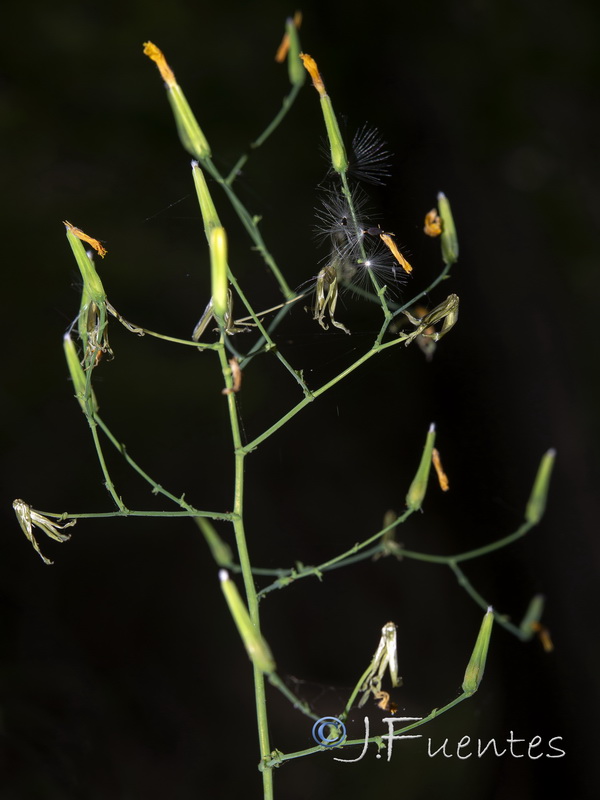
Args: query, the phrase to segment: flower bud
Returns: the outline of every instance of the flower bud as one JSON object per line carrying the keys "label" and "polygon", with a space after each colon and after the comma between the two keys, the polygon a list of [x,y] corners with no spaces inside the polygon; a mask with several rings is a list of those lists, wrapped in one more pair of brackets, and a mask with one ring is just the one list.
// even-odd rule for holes
{"label": "flower bud", "polygon": [[222,226],[211,229],[210,240],[211,266],[211,280],[212,290],[213,312],[218,322],[222,327],[225,323],[225,319],[228,306],[228,278],[227,255],[227,240],[225,230]]}
{"label": "flower bud", "polygon": [[215,207],[203,172],[196,161],[192,161],[192,168],[193,178],[203,220],[205,233],[210,244],[210,236],[212,229],[221,226],[220,220]]}
{"label": "flower bud", "polygon": [[275,663],[268,644],[257,629],[250,618],[248,611],[239,593],[236,585],[230,578],[228,572],[223,569],[218,573],[223,593],[239,633],[249,656],[254,665],[264,673],[269,674],[275,671]]}
{"label": "flower bud", "polygon": [[321,96],[320,100],[330,146],[332,166],[335,171],[339,173],[345,173],[348,167],[348,161],[345,148],[331,101],[328,95]]}
{"label": "flower bud", "polygon": [[145,42],[143,53],[156,63],[162,78],[165,82],[168,92],[168,97],[174,116],[179,136],[184,148],[196,158],[203,160],[211,157],[211,149],[178,83],[161,50],[151,42]]}
{"label": "flower bud", "polygon": [[432,453],[435,440],[435,426],[432,422],[428,432],[419,467],[406,496],[406,504],[409,509],[415,511],[420,509],[426,493],[430,469],[432,461]]}
{"label": "flower bud", "polygon": [[[98,408],[98,404],[94,392],[88,384],[86,376],[79,359],[75,345],[68,332],[63,339],[63,347],[67,364],[72,382],[75,390],[75,396],[85,414],[97,412]],[[91,402],[88,407],[87,397],[89,392]]]}
{"label": "flower bud", "polygon": [[459,252],[459,246],[454,222],[449,202],[444,194],[441,191],[438,195],[438,203],[439,213],[442,223],[441,243],[442,257],[445,264],[449,266],[457,261]]}
{"label": "flower bud", "polygon": [[300,53],[300,57],[306,69],[309,73],[313,81],[313,85],[318,91],[330,146],[331,158],[332,165],[334,170],[339,173],[345,173],[348,167],[348,161],[345,148],[331,101],[327,93],[315,60],[309,55]]}
{"label": "flower bud", "polygon": [[195,517],[194,520],[202,532],[216,563],[221,567],[228,567],[232,565],[233,561],[231,549],[227,543],[223,541],[208,518],[204,517]]}
{"label": "flower bud", "polygon": [[306,72],[303,68],[300,58],[300,42],[298,33],[298,29],[301,21],[301,15],[297,11],[293,18],[288,18],[286,22],[286,33],[288,37],[289,43],[287,55],[288,73],[290,83],[294,86],[301,86],[305,82],[306,76]]}
{"label": "flower bud", "polygon": [[63,221],[67,231],[67,238],[74,255],[83,280],[85,289],[91,302],[93,302],[99,307],[105,306],[106,296],[102,282],[96,270],[93,260],[89,258],[81,241],[87,241],[102,257],[107,253],[99,242],[74,226],[69,221]]}
{"label": "flower bud", "polygon": [[471,658],[466,669],[462,686],[463,692],[468,695],[474,694],[478,689],[483,677],[490,640],[494,617],[493,610],[491,605],[484,616]]}
{"label": "flower bud", "polygon": [[525,521],[533,525],[539,523],[545,511],[549,484],[556,453],[555,449],[550,449],[544,455],[540,463],[531,494],[526,507],[525,516]]}
{"label": "flower bud", "polygon": [[525,639],[529,641],[537,631],[539,623],[543,613],[545,603],[545,599],[544,595],[538,594],[534,595],[520,624],[519,628]]}

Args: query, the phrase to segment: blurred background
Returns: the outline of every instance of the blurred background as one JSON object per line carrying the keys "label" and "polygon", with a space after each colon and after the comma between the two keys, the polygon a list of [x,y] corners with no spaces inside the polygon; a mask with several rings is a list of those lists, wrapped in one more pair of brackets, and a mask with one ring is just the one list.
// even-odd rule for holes
{"label": "blurred background", "polygon": [[[496,628],[484,681],[476,697],[421,731],[436,750],[447,737],[450,752],[461,738],[541,740],[542,758],[427,756],[426,739],[399,744],[390,763],[375,759],[373,747],[359,764],[338,764],[330,752],[287,764],[276,772],[276,798],[401,796],[413,800],[459,794],[466,800],[540,798],[563,789],[576,798],[597,797],[595,716],[599,694],[597,465],[598,279],[598,6],[593,3],[469,0],[441,4],[385,3],[370,8],[336,2],[303,3],[302,48],[316,58],[339,117],[350,135],[366,121],[376,126],[394,154],[391,180],[370,193],[379,223],[396,234],[415,269],[408,292],[420,292],[440,270],[438,244],[422,235],[423,218],[442,189],[452,202],[462,253],[450,281],[431,295],[431,306],[455,291],[461,299],[460,321],[428,364],[416,347],[390,349],[324,396],[248,458],[246,506],[250,551],[256,566],[273,567],[320,563],[378,530],[387,509],[400,511],[432,419],[452,489],[446,496],[431,485],[424,512],[398,531],[406,548],[450,555],[493,541],[518,528],[541,455],[551,446],[558,452],[546,519],[522,541],[464,568],[480,594],[518,624],[533,593],[543,593],[555,651],[547,655],[537,640],[523,644]],[[3,197],[2,557],[0,561],[0,798],[64,798],[261,797],[250,669],[218,589],[217,569],[191,520],[80,521],[69,544],[40,543],[55,565],[45,566],[21,534],[10,505],[16,497],[49,512],[112,511],[86,426],[68,381],[60,339],[78,311],[79,278],[61,226],[65,218],[105,242],[109,254],[99,267],[110,301],[125,317],[148,328],[188,338],[209,297],[208,256],[189,169],[156,68],[141,53],[147,39],[163,49],[225,172],[271,120],[288,90],[286,69],[273,61],[286,19],[296,9],[276,0],[254,3],[31,2],[4,10],[0,73]],[[421,717],[456,697],[482,616],[447,568],[390,558],[356,565],[272,594],[262,605],[264,629],[286,682],[324,716],[336,712],[375,651],[382,624],[397,622],[403,687],[393,695],[403,714]],[[229,510],[233,461],[216,358],[129,334],[113,323],[110,337],[116,358],[97,369],[95,386],[104,420],[155,480],[200,508]],[[318,97],[307,83],[288,119],[246,165],[236,187],[293,287],[316,275],[323,253],[314,238],[314,211],[327,167]],[[322,331],[298,305],[278,332],[279,348],[316,388],[369,348],[379,316],[347,294],[336,314],[353,332]],[[238,400],[247,438],[252,438],[301,398],[295,384],[275,361],[263,356],[248,369]],[[258,308],[279,302],[277,288],[215,186],[214,197],[229,233],[232,267]],[[310,722],[271,691],[271,745],[287,752],[312,746]],[[110,470],[129,508],[166,508],[112,453]],[[387,731],[375,706],[368,711],[376,734]],[[549,758],[551,738],[560,737],[564,758]],[[351,721],[353,735],[362,736],[361,712]]]}

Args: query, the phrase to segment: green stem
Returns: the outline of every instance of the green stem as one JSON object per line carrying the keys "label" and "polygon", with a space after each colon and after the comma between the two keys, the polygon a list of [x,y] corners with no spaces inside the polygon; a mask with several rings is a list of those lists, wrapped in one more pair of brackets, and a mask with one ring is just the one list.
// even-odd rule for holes
{"label": "green stem", "polygon": [[404,557],[427,562],[447,565],[477,558],[503,548],[524,536],[533,526],[531,523],[523,523],[518,530],[511,534],[482,547],[452,556],[441,556],[402,549],[402,556]]}
{"label": "green stem", "polygon": [[[362,232],[358,223],[358,219],[352,197],[352,194],[348,183],[346,173],[341,173],[342,187],[342,192],[346,198],[353,222],[354,232],[360,247],[361,257],[363,261],[367,261],[362,236]],[[384,329],[391,322],[392,316],[386,300],[384,296],[385,291],[385,287],[380,286],[373,272],[369,269],[369,276],[376,293],[384,315]]]}
{"label": "green stem", "polygon": [[[267,330],[269,334],[272,334],[276,329],[281,321],[287,314],[291,307],[291,303],[304,297],[304,294],[292,298],[284,303],[274,319],[269,325]],[[248,364],[258,353],[264,351],[264,337],[261,337],[251,348],[243,360],[244,365]],[[306,387],[305,394],[308,392],[308,387]],[[301,382],[305,385],[303,381]]]}
{"label": "green stem", "polygon": [[272,673],[269,677],[269,682],[283,694],[288,699],[295,709],[299,710],[306,716],[316,721],[321,717],[314,713],[307,704],[295,695],[283,682],[276,673]]}
{"label": "green stem", "polygon": [[[259,137],[254,141],[250,145],[251,150],[256,150],[264,143],[279,125],[287,114],[292,106],[303,84],[299,83],[293,85],[291,90],[288,95],[284,97],[281,108],[275,117]],[[236,163],[225,180],[230,187],[242,168],[246,163],[251,153],[246,153],[241,156]]]}
{"label": "green stem", "polygon": [[151,485],[154,494],[160,494],[171,500],[182,508],[195,514],[197,511],[184,500],[184,496],[178,497],[166,490],[149,476],[128,453],[124,444],[119,442],[108,427],[97,414],[94,414],[94,420],[113,445],[120,453],[131,467],[147,482]]}
{"label": "green stem", "polygon": [[233,513],[227,513],[208,511],[202,511],[190,507],[190,510],[182,511],[169,511],[137,510],[125,509],[113,512],[68,513],[70,512],[59,513],[53,512],[38,512],[46,516],[60,520],[77,519],[95,519],[121,517],[125,518],[129,517],[184,518],[206,517],[211,519],[225,521],[233,521],[234,517]]}
{"label": "green stem", "polygon": [[269,428],[242,448],[244,453],[248,453],[256,449],[259,445],[282,427],[312,401],[327,391],[348,376],[364,363],[385,349],[395,346],[401,343],[402,339],[396,339],[385,343],[375,346],[368,351],[356,361],[332,379],[307,396]]}
{"label": "green stem", "polygon": [[[464,573],[455,562],[449,562],[449,565],[457,578],[459,584],[480,607],[485,611],[491,606],[474,588]],[[531,633],[525,633],[518,627],[509,622],[506,616],[494,611],[494,620],[512,634],[522,641],[528,641],[531,636]]]}
{"label": "green stem", "polygon": [[[89,424],[97,455],[105,481],[105,485],[110,494],[120,511],[126,511],[126,507],[117,493],[105,461],[102,447],[98,435],[97,426],[98,428],[98,419],[96,414],[90,410],[85,414]],[[91,402],[87,403],[89,409]]]}
{"label": "green stem", "polygon": [[[300,751],[297,751],[285,754],[278,751],[276,754],[272,754],[271,758],[260,765],[260,769],[265,769],[276,767],[286,761],[311,755],[328,750],[336,749],[336,752],[347,747],[356,745],[360,746],[364,746],[365,742],[377,744],[380,748],[384,746],[382,736],[374,736],[367,739],[346,740],[342,745],[335,748],[329,748],[321,746],[317,746]],[[460,703],[472,696],[463,692],[460,696],[441,708],[433,709],[429,715],[397,730],[392,731],[392,736],[398,736],[426,724],[450,710]]]}
{"label": "green stem", "polygon": [[[309,394],[308,387],[297,372],[279,351],[276,345],[271,338],[269,333],[247,299],[235,277],[229,269],[229,279],[239,297],[249,313],[251,318],[256,326],[260,331],[262,335],[262,339],[265,343],[264,350],[273,352],[278,359],[299,384],[303,390],[305,396]],[[240,356],[240,361],[244,364],[244,359]]]}
{"label": "green stem", "polygon": [[344,566],[354,559],[355,554],[362,550],[385,535],[389,531],[401,524],[413,513],[413,509],[407,509],[402,516],[397,518],[387,526],[362,542],[355,545],[343,553],[315,567],[308,567],[298,570],[293,570],[289,571],[288,575],[280,578],[260,591],[258,595],[259,599],[276,589],[282,588],[297,580],[311,576],[320,577],[323,572],[340,566]]}
{"label": "green stem", "polygon": [[276,279],[286,300],[292,298],[295,294],[289,286],[270,252],[267,248],[255,220],[238,198],[232,188],[223,177],[211,159],[203,159],[202,164],[216,181],[221,184],[230,202],[254,243],[255,247],[260,253]]}
{"label": "green stem", "polygon": [[[244,482],[244,464],[245,454],[242,448],[241,434],[235,396],[232,390],[226,395],[234,450],[235,476],[233,511],[234,515],[233,524],[239,561],[242,574],[250,617],[257,631],[260,632],[260,621],[258,600],[254,582],[245,532],[243,516]],[[259,745],[262,762],[270,753],[264,673],[253,663],[253,671]],[[222,333],[221,346],[218,352],[222,370],[227,388],[233,389],[233,382],[225,350]],[[266,768],[263,772],[263,787],[265,800],[271,800],[273,792],[272,770]]]}
{"label": "green stem", "polygon": [[420,292],[409,301],[396,309],[394,311],[391,315],[392,319],[396,317],[416,303],[422,298],[427,295],[440,283],[448,277],[452,264],[447,264],[441,272],[425,289]]}

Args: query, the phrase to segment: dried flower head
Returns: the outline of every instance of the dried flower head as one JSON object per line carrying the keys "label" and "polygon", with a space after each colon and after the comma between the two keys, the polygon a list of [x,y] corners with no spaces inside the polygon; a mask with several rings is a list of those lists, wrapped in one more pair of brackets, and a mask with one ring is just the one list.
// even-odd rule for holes
{"label": "dried flower head", "polygon": [[66,528],[75,525],[76,519],[62,524],[50,519],[36,511],[32,510],[30,505],[17,498],[13,503],[13,507],[20,525],[27,538],[46,565],[54,563],[43,555],[33,534],[33,527],[37,527],[48,536],[58,542],[63,542],[70,539],[70,534],[60,533]]}

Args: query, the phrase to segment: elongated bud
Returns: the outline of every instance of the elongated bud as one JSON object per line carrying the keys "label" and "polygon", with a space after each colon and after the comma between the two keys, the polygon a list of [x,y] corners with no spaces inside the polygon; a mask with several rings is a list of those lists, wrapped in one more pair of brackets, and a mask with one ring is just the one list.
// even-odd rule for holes
{"label": "elongated bud", "polygon": [[468,695],[474,694],[478,689],[483,677],[492,630],[494,617],[492,608],[490,605],[483,619],[471,658],[466,669],[462,686],[463,691]]}
{"label": "elongated bud", "polygon": [[85,411],[85,402],[86,378],[77,353],[76,347],[68,332],[63,339],[63,346],[66,360],[70,375],[75,391],[75,395],[84,411]]}
{"label": "elongated bud", "polygon": [[200,529],[208,545],[212,555],[218,566],[223,567],[230,567],[233,562],[231,549],[227,543],[223,541],[210,521],[205,517],[195,517],[194,520]]}
{"label": "elongated bud", "polygon": [[[96,270],[94,263],[88,256],[82,243],[83,240],[89,243],[96,249],[101,246],[99,242],[93,239],[67,221],[63,221],[67,232],[67,238],[74,255],[84,283],[85,290],[86,290],[90,300],[100,307],[104,305],[106,301],[106,296],[102,282]],[[103,252],[98,251],[102,256],[107,252],[102,248]]]}
{"label": "elongated bud", "polygon": [[297,11],[293,18],[288,18],[286,22],[286,32],[289,42],[287,55],[288,73],[290,83],[295,86],[304,84],[306,77],[306,72],[303,67],[300,57],[300,42],[298,32],[301,22],[302,15]]}
{"label": "elongated bud", "polygon": [[539,523],[545,511],[548,491],[550,479],[555,459],[556,453],[555,449],[550,449],[544,455],[540,463],[532,491],[526,507],[525,515],[525,519],[528,523],[533,524]]}
{"label": "elongated bud", "polygon": [[454,222],[449,202],[446,196],[441,191],[438,195],[438,203],[439,213],[442,223],[441,243],[442,257],[445,264],[450,265],[457,261],[459,252],[459,246]]}
{"label": "elongated bud", "polygon": [[85,282],[82,289],[79,314],[77,320],[77,327],[80,340],[87,352],[90,332],[94,329],[97,316],[98,316],[96,304],[91,300]]}
{"label": "elongated bud", "polygon": [[210,232],[211,273],[213,312],[220,325],[224,325],[228,304],[228,285],[227,262],[227,239],[224,227],[217,227]]}
{"label": "elongated bud", "polygon": [[248,611],[239,593],[236,585],[230,578],[228,572],[222,568],[219,573],[222,590],[239,633],[251,660],[263,673],[269,674],[275,671],[275,663],[268,644],[251,621]]}
{"label": "elongated bud", "polygon": [[[84,413],[95,412],[99,409],[93,390],[88,385],[85,373],[79,360],[76,347],[68,332],[63,339],[63,347],[68,368],[75,392],[75,396],[79,403]],[[90,393],[91,402],[88,410],[88,404],[86,399],[88,390]]]}
{"label": "elongated bud", "polygon": [[219,218],[203,172],[196,161],[192,161],[192,168],[193,178],[203,220],[205,233],[208,242],[210,243],[211,232],[214,228],[222,226]]}
{"label": "elongated bud", "polygon": [[330,98],[327,93],[315,60],[310,55],[299,53],[305,68],[309,73],[312,79],[313,85],[319,93],[322,111],[324,118],[327,133],[330,145],[331,158],[333,169],[339,173],[345,173],[348,167],[348,160],[340,131]]}
{"label": "elongated bud", "polygon": [[415,511],[420,509],[426,493],[428,481],[432,460],[432,455],[435,439],[435,426],[432,422],[428,432],[419,467],[406,496],[406,504],[409,509]]}
{"label": "elongated bud", "polygon": [[328,137],[330,144],[331,158],[333,169],[339,173],[345,173],[348,167],[348,161],[345,149],[339,128],[329,95],[321,96],[320,100]]}
{"label": "elongated bud", "polygon": [[538,594],[533,597],[521,622],[519,628],[525,639],[530,640],[538,630],[539,623],[543,613],[545,602],[545,596]]}
{"label": "elongated bud", "polygon": [[211,154],[211,149],[178,83],[161,50],[151,42],[145,42],[143,53],[155,62],[166,85],[168,93],[168,97],[174,116],[179,136],[184,148],[196,158],[200,160],[210,158]]}

